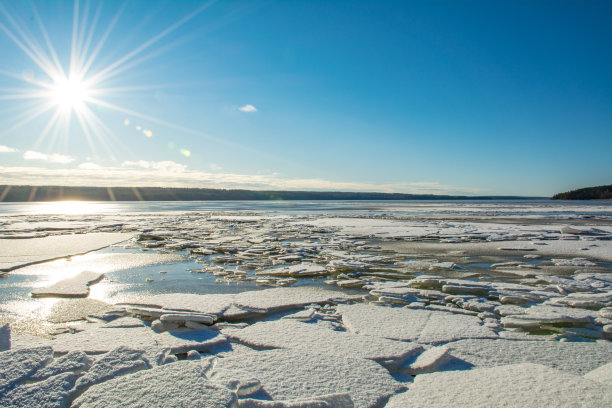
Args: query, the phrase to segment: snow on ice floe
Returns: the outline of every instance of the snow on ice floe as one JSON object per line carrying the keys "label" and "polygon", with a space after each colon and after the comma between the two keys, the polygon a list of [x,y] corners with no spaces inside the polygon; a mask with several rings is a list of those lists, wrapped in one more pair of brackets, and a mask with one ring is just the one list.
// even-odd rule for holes
{"label": "snow on ice floe", "polygon": [[11,350],[0,352],[0,395],[4,394],[20,381],[29,377],[35,373],[40,368],[52,360],[53,356],[53,351],[51,347],[39,347],[35,348]]}
{"label": "snow on ice floe", "polygon": [[379,407],[392,395],[406,388],[393,379],[385,368],[370,360],[343,355],[317,353],[304,349],[276,349],[246,353],[242,353],[235,357],[231,354],[218,360],[210,375],[218,379],[223,377],[215,374],[215,370],[224,370],[220,373],[226,378],[232,378],[234,371],[238,376],[243,371],[260,381],[263,390],[274,400],[306,400],[329,394],[349,393],[355,407]]}
{"label": "snow on ice floe", "polygon": [[371,336],[408,341],[415,341],[422,343],[437,344],[467,338],[494,338],[498,337],[494,331],[482,325],[478,317],[456,314],[440,311],[423,310],[406,308],[395,308],[362,304],[353,305],[339,305],[337,310],[342,316],[342,320],[349,330],[355,333]]}
{"label": "snow on ice floe", "polygon": [[29,379],[32,380],[41,380],[67,372],[74,371],[87,371],[93,363],[93,359],[81,351],[73,351],[56,359],[55,359],[44,367],[35,372]]}
{"label": "snow on ice floe", "polygon": [[129,233],[114,233],[94,233],[67,235],[61,235],[41,238],[21,239],[2,239],[2,244],[0,247],[0,271],[5,271],[35,263],[89,252],[128,240],[136,235]]}
{"label": "snow on ice floe", "polygon": [[304,277],[319,276],[327,274],[328,272],[326,268],[320,265],[309,263],[300,263],[302,264],[292,265],[284,267],[271,269],[267,269],[257,272],[256,275],[286,276],[295,277]]}
{"label": "snow on ice floe", "polygon": [[605,385],[612,388],[612,362],[595,369],[591,371],[584,375],[584,378],[591,380],[596,381]]}
{"label": "snow on ice floe", "polygon": [[609,407],[612,403],[612,389],[597,382],[586,379],[580,376],[537,364],[525,363],[489,368],[478,368],[466,371],[452,371],[427,374],[417,376],[407,392],[393,397],[385,407],[389,408],[419,406],[444,406],[463,407],[486,406],[519,406],[523,407],[568,406]]}
{"label": "snow on ice floe", "polygon": [[91,271],[84,271],[75,276],[58,282],[46,288],[37,288],[32,291],[32,297],[87,297],[89,294],[89,286],[100,281],[104,276],[105,274]]}
{"label": "snow on ice floe", "polygon": [[112,327],[112,321],[110,326],[92,325],[77,333],[68,333],[57,335],[51,344],[57,353],[65,353],[75,350],[80,350],[90,354],[98,354],[105,353],[122,346],[134,347],[139,349],[155,347],[168,348],[173,353],[182,353],[191,350],[206,351],[213,347],[227,343],[226,338],[217,332],[209,330],[175,330],[161,333],[157,333],[145,326],[127,327]]}
{"label": "snow on ice floe", "polygon": [[307,305],[313,303],[326,303],[334,301],[344,301],[361,297],[354,295],[349,295],[343,292],[328,290],[316,287],[308,287],[304,286],[293,288],[276,288],[259,291],[253,291],[243,292],[236,295],[234,302],[237,307],[244,309],[265,313],[295,308]]}
{"label": "snow on ice floe", "polygon": [[237,407],[237,400],[236,395],[226,388],[209,381],[205,375],[206,368],[194,361],[183,361],[161,366],[120,377],[93,386],[74,401],[73,408],[103,408],[116,406],[127,407],[178,406],[188,408],[208,408]]}
{"label": "snow on ice floe", "polygon": [[504,365],[522,362],[531,362],[582,375],[602,365],[612,362],[612,343],[608,341],[580,342],[539,341],[498,339],[492,340],[485,340],[467,339],[447,344],[453,356],[477,367],[486,367]]}
{"label": "snow on ice floe", "polygon": [[88,371],[78,378],[75,387],[77,391],[83,390],[118,376],[142,370],[151,368],[151,363],[145,358],[145,354],[144,350],[132,349],[128,347],[122,346],[107,353],[101,356],[95,362]]}
{"label": "snow on ice floe", "polygon": [[283,319],[275,321],[262,322],[251,325],[243,329],[226,329],[221,332],[232,340],[247,345],[256,349],[273,348],[288,348],[302,350],[311,349],[313,344],[317,345],[317,352],[328,354],[341,355],[370,359],[381,362],[388,361],[394,361],[401,362],[419,353],[423,350],[421,346],[411,343],[360,335],[348,332],[336,331],[319,325],[299,322],[288,319]]}
{"label": "snow on ice floe", "polygon": [[69,402],[73,393],[73,387],[79,374],[69,372],[57,375],[32,384],[24,384],[17,387],[0,396],[0,406],[5,407],[32,407],[61,408],[68,407]]}

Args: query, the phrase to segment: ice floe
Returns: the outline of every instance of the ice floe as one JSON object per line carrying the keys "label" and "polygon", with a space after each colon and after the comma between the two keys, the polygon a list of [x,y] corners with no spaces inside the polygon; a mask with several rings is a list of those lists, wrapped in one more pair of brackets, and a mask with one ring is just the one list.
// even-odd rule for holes
{"label": "ice floe", "polygon": [[89,294],[89,286],[101,280],[105,274],[91,271],[84,271],[79,274],[71,278],[60,281],[47,288],[40,288],[32,290],[32,296],[37,297],[87,297]]}
{"label": "ice floe", "polygon": [[478,367],[485,367],[503,365],[521,362],[531,362],[578,374],[584,374],[604,364],[612,362],[612,343],[608,341],[581,342],[537,341],[500,339],[490,340],[484,340],[467,339],[447,344],[452,355],[468,363]]}
{"label": "ice floe", "polygon": [[490,368],[478,368],[466,371],[453,371],[419,375],[406,393],[400,394],[392,398],[386,407],[429,406],[447,406],[462,407],[485,406],[513,406],[530,407],[553,406],[577,406],[604,407],[612,405],[612,392],[609,387],[582,377],[536,364],[524,363]]}
{"label": "ice floe", "polygon": [[128,240],[135,235],[131,233],[114,232],[112,233],[96,233],[65,235],[60,235],[49,237],[24,239],[2,239],[2,244],[0,247],[0,270],[10,270],[27,265],[40,262],[89,252]]}
{"label": "ice floe", "polygon": [[237,400],[235,394],[225,387],[216,384],[208,380],[205,375],[205,369],[198,362],[188,361],[182,361],[153,368],[117,378],[93,386],[75,400],[72,406],[76,408],[103,408],[115,406],[127,407],[178,406],[189,408],[220,408],[225,407],[232,408],[237,406]]}
{"label": "ice floe", "polygon": [[241,372],[246,372],[260,381],[262,388],[273,400],[301,400],[315,399],[319,395],[346,393],[350,395],[355,407],[379,407],[392,395],[406,388],[391,377],[386,369],[371,360],[333,354],[318,353],[314,351],[289,349],[255,351],[234,357],[231,354],[218,360],[211,375],[215,376],[215,370],[223,370],[216,379],[224,378],[231,379],[234,375],[239,376]]}
{"label": "ice floe", "polygon": [[394,308],[382,306],[375,306],[364,304],[356,304],[354,305],[338,305],[338,312],[342,315],[342,319],[348,329],[355,333],[371,336],[408,341],[415,341],[422,343],[437,344],[467,338],[496,338],[497,334],[489,328],[483,326],[480,319],[474,316],[458,315],[448,312],[424,310],[405,308]]}
{"label": "ice floe", "polygon": [[52,360],[53,356],[53,351],[51,347],[36,347],[38,348],[19,349],[0,352],[0,395],[5,393],[22,380],[31,376],[39,369]]}
{"label": "ice floe", "polygon": [[[243,329],[225,329],[221,331],[232,340],[245,344],[256,349],[277,348],[287,348],[305,350],[312,348],[312,344],[316,344],[318,352],[329,354],[341,355],[371,359],[379,362],[392,361],[403,361],[423,351],[421,346],[409,343],[355,334],[348,332],[331,330],[316,324],[304,323],[286,319],[276,321],[256,323]],[[308,339],[307,343],[303,339]]]}

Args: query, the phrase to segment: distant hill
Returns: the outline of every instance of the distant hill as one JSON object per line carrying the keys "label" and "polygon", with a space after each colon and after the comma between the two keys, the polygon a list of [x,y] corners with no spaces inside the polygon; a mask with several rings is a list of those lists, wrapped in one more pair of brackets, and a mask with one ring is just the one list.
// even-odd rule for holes
{"label": "distant hill", "polygon": [[575,190],[554,195],[551,199],[566,200],[582,200],[605,199],[612,199],[612,185],[607,185],[605,186],[601,186],[585,188]]}
{"label": "distant hill", "polygon": [[352,192],[287,191],[226,190],[222,189],[187,188],[135,187],[86,187],[64,186],[30,186],[0,185],[0,202],[64,201],[69,200],[92,201],[250,201],[273,200],[485,200],[508,199],[524,199],[528,197],[506,196],[456,196],[446,195]]}

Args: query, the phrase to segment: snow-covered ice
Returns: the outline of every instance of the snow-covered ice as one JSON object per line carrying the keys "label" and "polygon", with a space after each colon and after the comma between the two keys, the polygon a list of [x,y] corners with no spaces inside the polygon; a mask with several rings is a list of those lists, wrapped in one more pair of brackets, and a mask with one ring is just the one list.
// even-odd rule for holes
{"label": "snow-covered ice", "polygon": [[233,408],[237,406],[236,396],[229,390],[208,380],[205,375],[205,369],[198,362],[190,361],[182,361],[153,368],[107,381],[92,387],[74,401],[73,407],[77,408],[138,407],[169,406],[191,408]]}
{"label": "snow-covered ice", "polygon": [[479,318],[471,316],[459,315],[447,312],[412,309],[408,308],[392,308],[388,307],[359,304],[355,305],[338,305],[338,312],[342,314],[342,318],[348,329],[355,333],[371,336],[423,343],[437,344],[467,338],[496,338],[497,334],[489,328],[483,326]]}
{"label": "snow-covered ice", "polygon": [[379,407],[388,397],[406,388],[393,379],[382,366],[370,360],[333,354],[319,353],[315,351],[287,349],[277,349],[275,350],[255,351],[235,357],[229,356],[218,360],[213,372],[222,369],[224,376],[229,379],[233,376],[232,372],[246,372],[260,381],[263,390],[275,400],[316,399],[315,396],[342,393],[348,393],[356,407]]}
{"label": "snow-covered ice", "polygon": [[580,376],[537,364],[524,363],[488,368],[477,368],[465,371],[450,371],[419,375],[406,393],[395,395],[385,407],[389,408],[420,407],[451,407],[500,406],[530,407],[561,406],[609,407],[612,403],[612,389],[600,383],[586,379]]}
{"label": "snow-covered ice", "polygon": [[[212,406],[277,408],[430,406],[565,405],[609,406],[612,356],[612,229],[609,205],[584,206],[543,203],[400,203],[342,204],[343,211],[276,212],[216,210],[208,211],[45,217],[37,215],[0,218],[0,268],[9,270],[0,283],[0,308],[0,406]],[[88,289],[89,277],[78,273],[91,270],[108,278]],[[54,296],[90,296],[78,299],[31,298],[44,292]],[[72,256],[127,240],[127,244],[80,256]],[[23,267],[58,257],[69,258]]]}

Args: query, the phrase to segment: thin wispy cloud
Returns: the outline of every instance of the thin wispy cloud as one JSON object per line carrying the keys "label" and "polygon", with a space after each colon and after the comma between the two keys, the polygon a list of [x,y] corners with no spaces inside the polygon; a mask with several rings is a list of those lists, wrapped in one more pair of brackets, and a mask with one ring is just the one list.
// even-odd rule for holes
{"label": "thin wispy cloud", "polygon": [[222,170],[222,167],[214,163],[211,163],[209,167],[210,169],[210,170],[214,171],[218,171]]}
{"label": "thin wispy cloud", "polygon": [[247,104],[243,106],[238,108],[240,111],[244,112],[248,112],[250,113],[259,111],[257,109],[254,105],[251,104]]}
{"label": "thin wispy cloud", "polygon": [[4,145],[0,145],[0,153],[6,153],[17,152],[18,150]]}
{"label": "thin wispy cloud", "polygon": [[19,184],[40,185],[71,185],[109,187],[170,187],[270,190],[346,191],[427,194],[469,195],[481,193],[478,189],[450,186],[435,182],[393,183],[385,184],[362,183],[335,181],[316,178],[308,179],[295,179],[283,177],[275,173],[261,174],[243,174],[215,171],[210,172],[190,170],[184,165],[170,161],[146,161],[142,160],[125,162],[116,167],[105,167],[89,162],[81,164],[75,168],[11,167],[0,167],[0,184],[15,184],[15,180],[19,180]]}
{"label": "thin wispy cloud", "polygon": [[23,153],[23,159],[28,160],[35,160],[44,161],[49,163],[62,164],[67,164],[75,161],[75,158],[65,155],[55,153],[53,154],[47,154],[39,152],[29,150]]}
{"label": "thin wispy cloud", "polygon": [[187,171],[187,166],[182,164],[177,163],[172,161],[157,161],[159,162],[151,161],[140,160],[138,161],[126,161],[122,163],[122,167],[134,167],[138,168],[155,170],[165,172],[179,173]]}

